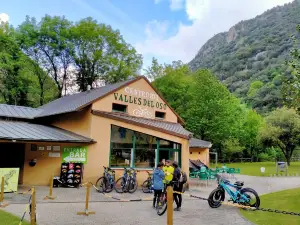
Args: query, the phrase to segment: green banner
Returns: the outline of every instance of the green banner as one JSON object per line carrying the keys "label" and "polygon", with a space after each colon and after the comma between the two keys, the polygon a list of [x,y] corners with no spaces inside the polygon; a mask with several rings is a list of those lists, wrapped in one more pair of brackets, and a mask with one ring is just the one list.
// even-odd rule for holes
{"label": "green banner", "polygon": [[81,147],[65,147],[63,148],[62,157],[62,162],[74,162],[86,164],[87,162],[87,152],[88,148],[85,146]]}
{"label": "green banner", "polygon": [[4,178],[4,192],[16,192],[18,189],[18,184],[19,172],[19,168],[0,168],[0,184],[1,186],[2,178],[3,176]]}

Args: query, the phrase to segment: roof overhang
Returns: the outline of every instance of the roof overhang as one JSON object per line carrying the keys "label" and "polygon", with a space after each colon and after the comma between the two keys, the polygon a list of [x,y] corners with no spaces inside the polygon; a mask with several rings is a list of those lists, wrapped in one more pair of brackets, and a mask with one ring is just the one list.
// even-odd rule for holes
{"label": "roof overhang", "polygon": [[[152,119],[148,119],[140,117],[129,116],[128,114],[123,113],[119,113],[107,112],[96,110],[91,110],[92,114],[94,115],[119,121],[124,122],[135,125],[141,127],[146,128],[168,134],[190,140],[192,134],[186,130],[179,124],[162,121],[160,121]],[[174,131],[174,129],[172,130],[166,128],[173,126],[171,125],[179,127],[178,128],[178,132]]]}

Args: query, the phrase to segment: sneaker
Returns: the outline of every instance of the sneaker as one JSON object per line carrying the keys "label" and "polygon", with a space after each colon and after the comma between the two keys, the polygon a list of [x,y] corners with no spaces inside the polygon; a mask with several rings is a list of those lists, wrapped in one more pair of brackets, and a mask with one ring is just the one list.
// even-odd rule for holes
{"label": "sneaker", "polygon": [[181,209],[182,208],[178,207],[173,210],[175,211],[181,211]]}

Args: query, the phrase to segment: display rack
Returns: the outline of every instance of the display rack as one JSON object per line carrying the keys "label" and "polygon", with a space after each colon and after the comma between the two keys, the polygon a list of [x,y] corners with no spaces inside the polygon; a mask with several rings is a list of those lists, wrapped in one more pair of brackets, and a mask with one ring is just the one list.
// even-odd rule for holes
{"label": "display rack", "polygon": [[61,167],[61,171],[60,180],[64,185],[64,186],[71,187],[77,187],[81,184],[82,180],[83,170],[83,164],[81,163],[76,163],[70,162],[68,163],[62,163]]}

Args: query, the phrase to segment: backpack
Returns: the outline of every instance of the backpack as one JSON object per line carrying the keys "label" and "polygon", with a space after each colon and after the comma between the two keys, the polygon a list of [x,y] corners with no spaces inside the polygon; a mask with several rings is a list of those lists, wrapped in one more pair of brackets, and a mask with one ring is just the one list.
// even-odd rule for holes
{"label": "backpack", "polygon": [[180,173],[180,175],[179,182],[184,184],[185,183],[187,182],[187,176],[185,172],[181,170]]}

